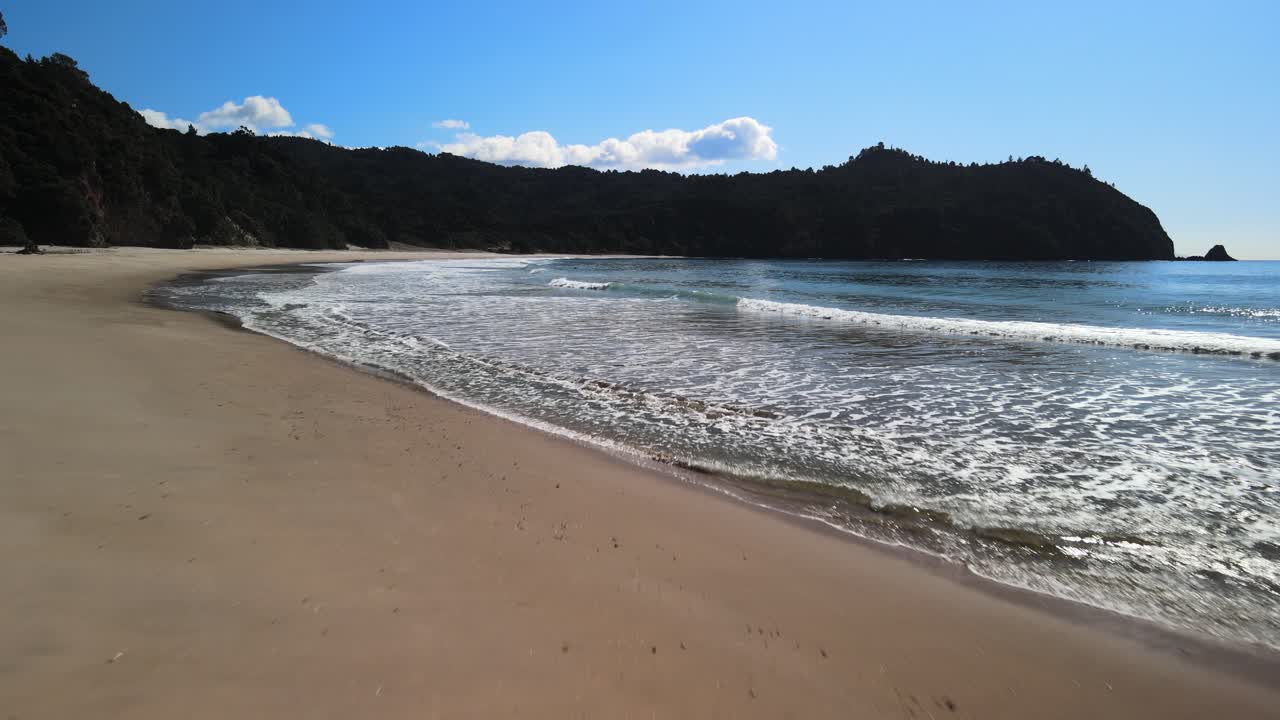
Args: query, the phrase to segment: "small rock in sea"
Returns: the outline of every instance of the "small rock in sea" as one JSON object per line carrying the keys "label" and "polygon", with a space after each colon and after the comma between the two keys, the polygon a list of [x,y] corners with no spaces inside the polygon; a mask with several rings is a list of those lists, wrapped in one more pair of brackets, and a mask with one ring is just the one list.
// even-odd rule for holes
{"label": "small rock in sea", "polygon": [[1176,259],[1190,261],[1235,261],[1236,259],[1228,254],[1224,246],[1219,244],[1212,247],[1209,252],[1202,256],[1189,256]]}
{"label": "small rock in sea", "polygon": [[1224,246],[1220,244],[1214,246],[1205,254],[1204,259],[1208,261],[1234,261],[1235,259],[1227,253]]}

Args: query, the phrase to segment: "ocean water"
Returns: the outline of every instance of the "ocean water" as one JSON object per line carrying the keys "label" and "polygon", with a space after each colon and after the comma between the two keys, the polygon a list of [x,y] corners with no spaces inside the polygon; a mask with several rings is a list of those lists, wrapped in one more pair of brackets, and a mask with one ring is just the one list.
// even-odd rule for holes
{"label": "ocean water", "polygon": [[1280,647],[1280,262],[1196,263],[984,263],[515,258],[341,265],[222,276],[161,287],[156,294],[174,305],[232,313],[247,327],[335,357],[395,372],[447,397],[545,428],[695,471],[691,476],[745,499],[817,519],[857,534],[942,555],[988,578],[1232,641]]}

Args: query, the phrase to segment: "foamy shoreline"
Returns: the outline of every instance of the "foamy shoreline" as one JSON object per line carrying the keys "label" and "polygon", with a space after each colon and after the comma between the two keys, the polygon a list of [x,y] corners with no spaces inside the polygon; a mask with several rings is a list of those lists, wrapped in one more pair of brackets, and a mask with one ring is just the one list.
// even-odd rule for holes
{"label": "foamy shoreline", "polygon": [[4,453],[14,468],[0,512],[13,541],[0,546],[0,556],[22,582],[2,631],[20,664],[0,677],[0,692],[21,715],[75,716],[109,707],[134,717],[166,717],[181,707],[195,716],[337,712],[409,717],[430,711],[547,716],[620,714],[884,717],[912,710],[985,717],[1201,717],[1268,717],[1280,703],[1276,690],[1117,634],[1009,602],[894,557],[671,483],[587,449],[350,370],[250,333],[231,333],[201,318],[137,304],[146,285],[194,268],[359,259],[348,254],[114,251],[87,255],[0,259],[4,336],[24,349],[0,356]]}

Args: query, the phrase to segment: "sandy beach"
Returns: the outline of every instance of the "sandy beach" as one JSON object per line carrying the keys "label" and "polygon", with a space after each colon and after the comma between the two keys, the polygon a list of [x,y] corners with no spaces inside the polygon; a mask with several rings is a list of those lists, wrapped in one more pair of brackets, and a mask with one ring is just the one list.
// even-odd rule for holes
{"label": "sandy beach", "polygon": [[715,495],[584,446],[481,413],[196,314],[141,303],[146,287],[189,270],[297,262],[435,257],[431,254],[119,250],[0,259],[0,565],[5,573],[0,631],[0,718],[576,717],[607,718],[1280,718],[1280,665],[1126,629],[1123,622],[1052,612],[935,567]]}

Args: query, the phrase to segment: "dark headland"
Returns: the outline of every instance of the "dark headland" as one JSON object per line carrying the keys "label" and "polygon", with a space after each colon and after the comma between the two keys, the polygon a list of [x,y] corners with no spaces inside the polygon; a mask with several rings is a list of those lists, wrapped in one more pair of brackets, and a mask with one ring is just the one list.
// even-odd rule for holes
{"label": "dark headland", "polygon": [[843,164],[817,169],[693,176],[658,171],[622,172],[566,167],[552,170],[510,167],[405,148],[351,150],[308,139],[258,136],[247,130],[206,136],[152,128],[129,106],[96,87],[72,58],[59,54],[37,60],[0,48],[0,245],[52,244],[82,246],[129,245],[180,248],[197,244],[321,248],[416,246],[526,252],[611,252],[700,256],[1061,260],[1066,259],[1174,259],[1173,244],[1153,212],[1083,169],[1038,157],[981,165],[931,161],[881,144],[863,150]]}

